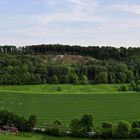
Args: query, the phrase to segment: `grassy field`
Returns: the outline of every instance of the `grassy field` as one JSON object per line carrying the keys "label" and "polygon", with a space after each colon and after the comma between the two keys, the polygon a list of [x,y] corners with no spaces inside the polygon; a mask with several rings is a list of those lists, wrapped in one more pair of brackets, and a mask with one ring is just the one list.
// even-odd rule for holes
{"label": "grassy field", "polygon": [[[44,136],[40,135],[32,134],[25,136],[27,135],[21,136],[14,136],[2,134],[0,134],[0,140],[90,140],[92,139],[81,138],[77,138],[63,137],[58,137]],[[128,139],[131,140],[139,140],[137,139]],[[121,140],[123,140],[122,138]]]}
{"label": "grassy field", "polygon": [[[92,114],[94,118],[95,126],[99,126],[103,121],[109,121],[116,122],[122,120],[130,121],[140,118],[140,113],[139,109],[140,103],[140,94],[135,92],[119,92],[120,85],[61,85],[35,85],[33,86],[0,86],[0,110],[5,109],[12,111],[24,116],[28,116],[32,114],[36,114],[38,118],[38,125],[45,126],[50,123],[54,120],[59,119],[63,121],[65,125],[68,125],[71,119],[77,117],[81,117],[81,115],[88,113]],[[62,138],[57,138],[48,136],[34,135],[31,134],[22,136],[10,136],[0,134],[0,140],[77,140],[77,138],[70,138],[66,137]],[[80,140],[86,140],[85,138]]]}
{"label": "grassy field", "polygon": [[[117,91],[120,85],[93,85],[95,86],[89,85],[82,86],[70,85],[38,85],[36,86],[0,86],[0,109],[7,109],[18,113],[22,115],[26,115],[27,116],[32,114],[36,114],[38,118],[38,125],[44,126],[49,123],[50,123],[54,120],[59,119],[63,121],[64,123],[68,125],[70,120],[75,117],[79,117],[86,113],[91,113],[94,117],[95,125],[99,125],[102,121],[111,121],[116,122],[122,120],[132,121],[132,120],[140,118],[140,113],[139,109],[140,103],[140,93],[129,93],[125,92],[125,94]],[[58,91],[54,88],[61,86],[62,91]],[[91,93],[89,94],[83,94],[85,93]]]}
{"label": "grassy field", "polygon": [[15,86],[0,86],[0,92],[6,92],[23,93],[31,93],[52,94],[107,94],[105,93],[109,94],[121,93],[119,90],[119,89],[121,85],[119,84],[109,84],[111,85],[104,84],[98,85],[100,84],[94,85],[78,85],[62,84],[57,84],[55,85],[31,85]]}
{"label": "grassy field", "polygon": [[[38,135],[34,135],[36,134],[32,135],[33,134],[29,135],[19,136],[15,136],[7,135],[9,136],[2,134],[0,134],[0,140],[77,140],[77,138],[61,137],[63,138],[59,137],[61,138],[57,137],[46,136]],[[78,137],[78,140],[90,140],[88,139],[79,139]]]}

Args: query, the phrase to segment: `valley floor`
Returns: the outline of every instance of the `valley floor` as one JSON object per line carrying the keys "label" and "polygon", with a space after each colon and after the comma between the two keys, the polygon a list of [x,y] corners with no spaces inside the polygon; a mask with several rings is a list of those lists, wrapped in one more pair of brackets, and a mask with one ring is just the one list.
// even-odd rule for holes
{"label": "valley floor", "polygon": [[[38,121],[38,126],[45,126],[55,120],[59,119],[66,125],[70,124],[70,120],[76,117],[80,117],[84,114],[92,114],[94,118],[94,125],[98,126],[104,121],[108,121],[117,122],[121,120],[132,121],[140,118],[139,105],[140,107],[140,94],[133,92],[119,92],[118,89],[121,85],[117,85],[112,85],[51,85],[17,86],[0,86],[0,109],[6,109],[20,114],[26,116],[33,114],[37,115]],[[58,92],[57,87],[60,87]]]}

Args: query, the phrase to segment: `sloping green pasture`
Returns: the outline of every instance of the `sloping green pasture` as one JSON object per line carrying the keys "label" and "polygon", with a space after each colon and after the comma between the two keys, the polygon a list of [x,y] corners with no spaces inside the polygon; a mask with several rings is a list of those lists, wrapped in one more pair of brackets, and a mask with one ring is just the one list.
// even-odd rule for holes
{"label": "sloping green pasture", "polygon": [[119,84],[104,84],[88,85],[78,85],[62,84],[49,84],[45,85],[28,85],[12,86],[0,86],[0,92],[6,92],[23,93],[31,93],[52,94],[107,94],[111,93],[110,94],[120,93],[119,89],[121,85]]}
{"label": "sloping green pasture", "polygon": [[38,124],[41,125],[45,125],[53,121],[54,120],[58,119],[62,120],[65,124],[69,124],[69,122],[72,118],[79,117],[84,114],[87,113],[91,113],[94,117],[94,119],[95,125],[99,125],[101,122],[106,121],[112,121],[114,122],[122,120],[131,121],[140,118],[140,113],[139,109],[140,105],[140,94],[138,93],[130,93],[122,94],[124,93],[116,94],[68,94],[64,95],[62,94],[58,95],[48,94],[43,94],[21,93],[9,93],[3,92],[5,93],[0,93],[0,109],[7,109],[18,113],[22,115],[27,116],[31,114],[36,114],[38,118]]}

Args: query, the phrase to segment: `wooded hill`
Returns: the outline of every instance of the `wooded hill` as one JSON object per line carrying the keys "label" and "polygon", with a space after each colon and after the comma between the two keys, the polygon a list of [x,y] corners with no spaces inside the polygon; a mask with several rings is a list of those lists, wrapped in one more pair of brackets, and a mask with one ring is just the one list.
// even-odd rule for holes
{"label": "wooded hill", "polygon": [[140,48],[138,47],[131,47],[127,48],[123,47],[117,48],[109,46],[101,46],[103,47],[96,46],[92,46],[86,47],[75,45],[76,46],[64,45],[57,44],[51,45],[53,44],[44,45],[44,44],[42,45],[34,45],[21,47],[11,46],[0,46],[0,53],[11,53],[18,54],[16,53],[31,54],[46,54],[61,55],[65,54],[72,55],[76,55],[89,56],[93,57],[97,59],[110,59],[125,60],[126,58],[130,58],[136,55],[140,55]]}
{"label": "wooded hill", "polygon": [[11,46],[0,46],[0,85],[12,85],[31,84],[35,84],[58,83],[66,83],[83,84],[92,83],[90,84],[97,83],[129,83],[133,81],[138,81],[140,78],[140,48],[131,48],[133,47],[128,48],[102,47],[98,47],[96,46],[90,47],[74,46],[54,44],[56,45],[37,45],[21,47]]}

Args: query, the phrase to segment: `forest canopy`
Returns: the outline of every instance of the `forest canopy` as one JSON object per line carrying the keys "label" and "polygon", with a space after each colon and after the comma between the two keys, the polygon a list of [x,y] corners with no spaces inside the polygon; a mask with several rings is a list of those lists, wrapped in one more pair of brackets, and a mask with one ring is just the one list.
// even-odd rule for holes
{"label": "forest canopy", "polygon": [[[97,83],[95,84],[106,83],[129,83],[133,81],[138,81],[140,78],[140,48],[127,48],[119,47],[121,48],[109,47],[110,46],[105,47],[91,46],[87,47],[77,46],[61,45],[57,44],[53,45],[35,45],[22,47],[10,46],[0,46],[0,85],[11,85],[34,84],[42,84],[51,83],[55,84],[60,83],[85,84],[89,83],[92,84]],[[84,63],[68,63],[64,64],[56,61],[50,61],[46,60],[44,56],[48,56],[49,55],[79,55],[93,58],[96,60],[91,60]]]}

